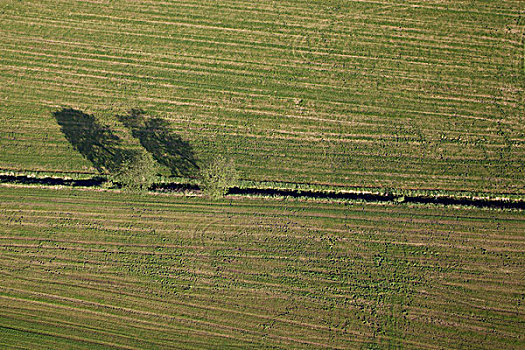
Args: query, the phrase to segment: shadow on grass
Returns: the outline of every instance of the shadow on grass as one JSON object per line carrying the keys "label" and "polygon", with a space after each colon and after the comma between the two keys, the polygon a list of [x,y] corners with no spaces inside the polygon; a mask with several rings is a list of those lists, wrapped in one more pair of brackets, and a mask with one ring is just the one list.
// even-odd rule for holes
{"label": "shadow on grass", "polygon": [[172,132],[169,127],[169,123],[163,119],[159,118],[152,118],[145,116],[143,111],[139,109],[133,109],[126,115],[119,115],[118,118],[121,123],[131,131],[133,137],[137,138],[142,146],[150,153],[158,163],[164,165],[170,169],[172,175],[177,176],[195,176],[199,170],[194,153],[193,149],[189,142],[185,141],[178,135]]}
{"label": "shadow on grass", "polygon": [[95,168],[100,172],[113,172],[118,169],[123,160],[132,156],[132,152],[122,148],[122,140],[106,126],[99,124],[94,116],[72,108],[65,108],[53,113],[57,123],[61,126],[61,130],[66,138],[74,148],[90,161]]}

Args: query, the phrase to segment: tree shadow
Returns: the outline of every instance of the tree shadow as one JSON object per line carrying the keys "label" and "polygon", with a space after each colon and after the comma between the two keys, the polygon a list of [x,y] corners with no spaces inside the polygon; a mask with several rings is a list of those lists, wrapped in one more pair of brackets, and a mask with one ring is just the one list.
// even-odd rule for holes
{"label": "tree shadow", "polygon": [[53,114],[63,133],[72,146],[91,162],[94,167],[100,172],[113,172],[119,169],[121,163],[132,156],[133,152],[122,148],[122,140],[106,126],[99,124],[94,116],[72,108],[64,108],[53,113]]}
{"label": "tree shadow", "polygon": [[151,118],[144,115],[144,111],[137,109],[131,109],[127,115],[121,115],[117,116],[120,122],[131,131],[133,137],[137,138],[142,146],[150,153],[158,163],[164,165],[170,169],[172,175],[179,176],[195,176],[199,168],[193,149],[189,142],[185,141],[178,135],[172,132],[169,127],[169,123],[163,119],[159,118]]}

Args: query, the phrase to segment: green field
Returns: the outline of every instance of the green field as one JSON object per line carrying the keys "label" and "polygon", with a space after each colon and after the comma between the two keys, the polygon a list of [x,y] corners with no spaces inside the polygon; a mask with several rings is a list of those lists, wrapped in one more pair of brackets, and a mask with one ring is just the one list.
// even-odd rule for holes
{"label": "green field", "polygon": [[4,0],[0,2],[0,148],[0,169],[27,171],[96,172],[92,164],[77,153],[65,137],[52,113],[69,107],[94,116],[100,125],[114,129],[126,144],[138,143],[117,117],[134,106],[168,122],[168,129],[191,146],[199,165],[220,154],[234,157],[246,180],[300,182],[332,185],[525,194],[524,59],[524,2],[517,0],[482,0],[340,1],[336,0],[240,1],[110,1]]}
{"label": "green field", "polygon": [[163,348],[319,348],[515,349],[524,348],[523,336],[525,284],[523,280],[525,218],[522,212],[429,206],[385,205],[231,198],[213,203],[201,197],[155,195],[139,196],[115,192],[4,186],[0,190],[0,347],[31,349],[88,348],[156,349]]}
{"label": "green field", "polygon": [[[0,0],[0,349],[525,349],[525,1],[519,0],[36,0]],[[225,180],[229,196],[211,199],[217,172],[241,181]],[[131,189],[142,177],[142,193]],[[132,165],[142,158],[140,170]]]}

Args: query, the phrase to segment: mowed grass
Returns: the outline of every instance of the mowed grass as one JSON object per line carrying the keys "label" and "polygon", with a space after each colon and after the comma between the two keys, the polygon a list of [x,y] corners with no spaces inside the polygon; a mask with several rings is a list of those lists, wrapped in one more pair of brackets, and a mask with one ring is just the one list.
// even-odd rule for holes
{"label": "mowed grass", "polygon": [[148,113],[167,119],[173,131],[192,144],[201,164],[219,154],[233,157],[247,180],[302,182],[350,186],[479,191],[525,194],[523,26],[523,1],[339,1],[335,0],[299,1],[63,1],[51,0],[25,1],[3,0],[0,5],[0,126],[0,169],[93,172],[93,167],[69,145],[51,113],[68,106],[96,116],[103,125],[125,132],[115,115],[133,107],[144,108]]}
{"label": "mowed grass", "polygon": [[11,348],[114,348],[137,349],[172,348],[385,348],[400,347],[424,349],[457,348],[517,349],[523,347],[524,241],[525,218],[522,211],[497,211],[450,207],[307,202],[291,200],[240,199],[211,202],[203,198],[156,195],[138,196],[120,193],[67,189],[44,189],[3,185],[0,191],[0,345]]}

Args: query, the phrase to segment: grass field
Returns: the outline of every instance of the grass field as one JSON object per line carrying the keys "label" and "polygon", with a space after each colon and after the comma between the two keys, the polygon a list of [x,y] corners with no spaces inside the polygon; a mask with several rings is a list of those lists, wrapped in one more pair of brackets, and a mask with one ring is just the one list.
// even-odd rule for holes
{"label": "grass field", "polygon": [[0,124],[0,168],[24,171],[96,172],[92,164],[80,156],[67,141],[52,113],[70,107],[94,116],[100,125],[114,129],[127,144],[138,144],[116,116],[133,107],[143,108],[151,115],[166,120],[171,131],[190,145],[200,165],[218,154],[233,156],[246,180],[300,182],[339,185],[525,194],[524,68],[523,22],[525,7],[522,1],[455,0],[367,1],[308,0],[280,1],[61,1],[53,0],[27,1],[3,0],[0,4]]}
{"label": "grass field", "polygon": [[[25,349],[525,349],[525,215],[522,209],[494,209],[508,204],[523,209],[525,189],[525,2],[518,0],[176,0],[0,0],[0,348]],[[95,174],[118,173],[124,161],[147,150],[162,169],[155,178],[158,191],[138,194],[118,190],[119,185]],[[232,158],[241,175],[235,195],[213,201],[198,191],[198,171],[220,157]]]}
{"label": "grass field", "polygon": [[41,349],[46,348],[111,348],[134,349],[174,348],[397,348],[440,349],[444,348],[501,349],[523,349],[524,297],[524,239],[525,218],[523,212],[484,210],[452,207],[331,203],[240,198],[211,202],[201,197],[183,197],[160,195],[134,195],[122,193],[53,188],[3,186],[0,191],[0,346]]}

